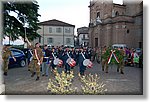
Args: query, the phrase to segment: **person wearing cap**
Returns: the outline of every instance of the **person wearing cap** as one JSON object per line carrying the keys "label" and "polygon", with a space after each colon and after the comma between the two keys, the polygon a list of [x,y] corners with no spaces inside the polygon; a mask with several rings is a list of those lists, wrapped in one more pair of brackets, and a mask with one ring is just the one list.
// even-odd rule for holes
{"label": "person wearing cap", "polygon": [[51,59],[51,63],[52,71],[54,71],[57,65],[54,65],[54,61],[56,57],[57,59],[58,55],[55,49],[56,48],[52,48],[52,50],[51,55],[52,55]]}
{"label": "person wearing cap", "polygon": [[69,49],[70,48],[66,47],[64,52],[63,55],[63,61],[65,68],[65,73],[70,74],[70,67],[68,63],[67,62],[68,59],[70,55],[69,54]]}
{"label": "person wearing cap", "polygon": [[16,60],[16,59],[12,54],[12,53],[9,48],[10,48],[10,45],[4,45],[3,49],[2,50],[2,54],[3,64],[3,68],[2,68],[4,72],[4,75],[7,76],[8,68],[9,60],[9,56],[11,56],[14,60],[15,62]]}
{"label": "person wearing cap", "polygon": [[[61,46],[58,48],[58,58],[63,61],[63,55],[64,51]],[[64,65],[60,66],[63,67],[63,66]]]}
{"label": "person wearing cap", "polygon": [[88,58],[86,52],[86,50],[82,48],[80,48],[80,51],[78,59],[79,63],[80,75],[83,76],[85,75],[86,66],[83,65],[83,61]]}

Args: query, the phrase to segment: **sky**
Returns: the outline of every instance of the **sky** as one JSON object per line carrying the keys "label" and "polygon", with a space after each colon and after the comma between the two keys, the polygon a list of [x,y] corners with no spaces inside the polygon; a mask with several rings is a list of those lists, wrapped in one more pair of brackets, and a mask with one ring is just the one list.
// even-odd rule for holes
{"label": "sky", "polygon": [[[49,20],[56,19],[70,24],[75,25],[75,30],[74,32],[76,36],[77,32],[77,28],[84,27],[84,26],[88,27],[90,14],[89,12],[89,8],[88,8],[90,0],[37,0],[39,6],[39,10],[38,12],[41,16],[39,17],[39,21],[41,22]],[[23,44],[23,41],[21,41],[18,39],[18,40],[13,43],[15,44]],[[122,0],[115,0],[112,2],[120,4],[122,3]],[[5,44],[9,42],[8,38],[6,38],[3,43],[5,43]],[[19,43],[18,43],[19,41],[21,42]]]}
{"label": "sky", "polygon": [[[88,27],[89,21],[89,16],[90,18],[89,12],[89,8],[88,8],[90,0],[37,0],[38,3],[40,7],[39,8],[39,15],[40,13],[41,17],[39,17],[40,22],[48,20],[55,19],[66,22],[67,23],[69,23],[75,25],[75,34],[77,34],[77,28],[85,26]],[[120,3],[118,4],[122,3],[122,0],[115,0],[112,2],[116,3]]]}
{"label": "sky", "polygon": [[91,0],[37,0],[37,1],[40,6],[39,10],[39,14],[42,16],[38,18],[40,19],[38,20],[43,21],[54,19],[55,19],[71,24],[75,25],[75,32],[76,34],[76,29],[80,27],[87,26],[88,26],[89,20],[89,10],[88,5],[89,7],[89,1]]}

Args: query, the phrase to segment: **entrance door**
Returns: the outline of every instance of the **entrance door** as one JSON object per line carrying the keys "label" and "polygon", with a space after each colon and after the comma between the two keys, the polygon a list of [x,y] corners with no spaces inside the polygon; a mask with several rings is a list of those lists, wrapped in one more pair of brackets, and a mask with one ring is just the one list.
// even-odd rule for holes
{"label": "entrance door", "polygon": [[98,47],[98,38],[95,38],[95,47]]}

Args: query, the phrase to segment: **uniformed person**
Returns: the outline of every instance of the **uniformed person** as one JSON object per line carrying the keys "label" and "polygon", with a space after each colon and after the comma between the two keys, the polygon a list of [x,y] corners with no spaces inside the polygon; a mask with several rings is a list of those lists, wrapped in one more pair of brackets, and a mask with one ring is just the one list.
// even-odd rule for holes
{"label": "uniformed person", "polygon": [[51,55],[52,55],[51,59],[51,63],[52,71],[54,71],[57,65],[54,65],[54,62],[55,58],[58,58],[58,55],[55,49],[56,48],[52,48],[52,50]]}
{"label": "uniformed person", "polygon": [[[40,65],[42,64],[43,60],[43,55],[41,47],[40,49],[40,44],[38,43],[36,43],[34,49],[33,47],[27,38],[26,39],[30,47],[32,47],[33,51],[33,65],[30,69],[31,74],[32,73],[31,77],[34,77],[35,73],[34,74],[34,70],[36,71],[36,75],[37,75],[36,81],[39,80],[40,76]],[[34,69],[34,68],[35,68],[36,69]]]}
{"label": "uniformed person", "polygon": [[103,72],[106,66],[106,73],[108,73],[108,68],[107,59],[104,58],[105,53],[106,53],[107,48],[108,47],[104,46],[102,52],[102,57],[101,55],[102,59],[101,57],[102,63],[102,70]]}
{"label": "uniformed person", "polygon": [[[69,56],[73,59],[74,59],[75,62],[76,55],[74,47],[73,49],[72,47],[69,51]],[[71,67],[72,70],[74,67]]]}
{"label": "uniformed person", "polygon": [[91,48],[87,48],[87,52],[85,53],[87,53],[89,58],[87,58],[91,60],[92,54],[92,49]]}
{"label": "uniformed person", "polygon": [[82,48],[80,48],[79,58],[78,62],[79,60],[79,63],[80,75],[83,76],[85,75],[86,66],[83,65],[83,61],[88,57],[86,53],[86,50]]}
{"label": "uniformed person", "polygon": [[123,48],[120,48],[118,49],[122,58],[119,60],[119,63],[117,67],[117,71],[118,73],[120,69],[120,73],[123,74],[124,74],[123,70],[124,66],[124,62],[125,50],[124,52]]}
{"label": "uniformed person", "polygon": [[97,63],[99,63],[100,65],[101,57],[101,51],[99,47],[98,47],[96,51],[96,57]]}
{"label": "uniformed person", "polygon": [[10,45],[4,45],[3,49],[2,50],[2,55],[3,63],[3,67],[4,75],[7,76],[8,68],[9,60],[9,56],[11,56],[14,60],[15,62],[16,60],[14,56],[13,56],[9,48],[10,48]]}
{"label": "uniformed person", "polygon": [[69,54],[69,48],[67,47],[64,52],[63,57],[63,61],[65,68],[65,73],[70,74],[70,66],[67,62],[67,58],[68,59],[70,55]]}
{"label": "uniformed person", "polygon": [[63,57],[62,59],[64,51],[61,46],[58,48],[58,58],[62,60],[63,60]]}

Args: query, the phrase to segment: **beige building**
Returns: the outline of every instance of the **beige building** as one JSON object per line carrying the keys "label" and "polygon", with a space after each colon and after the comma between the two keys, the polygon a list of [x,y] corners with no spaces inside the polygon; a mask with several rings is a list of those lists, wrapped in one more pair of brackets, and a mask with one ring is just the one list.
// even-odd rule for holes
{"label": "beige building", "polygon": [[57,20],[54,19],[52,20],[41,22],[39,24],[40,29],[37,32],[42,36],[38,39],[34,40],[34,43],[39,42],[42,44],[40,45],[48,44],[46,45],[57,46],[66,45],[70,46],[74,46],[74,31],[75,25],[73,25]]}
{"label": "beige building", "polygon": [[129,48],[133,47],[134,48],[140,47],[141,49],[143,46],[143,1],[139,0],[132,0],[128,1],[124,0],[122,5],[120,4],[115,4],[114,5],[113,0],[92,0],[90,3],[89,7],[90,9],[90,14],[89,33],[89,46],[92,47],[101,47],[107,45],[105,46],[110,46],[113,44],[126,44]]}

